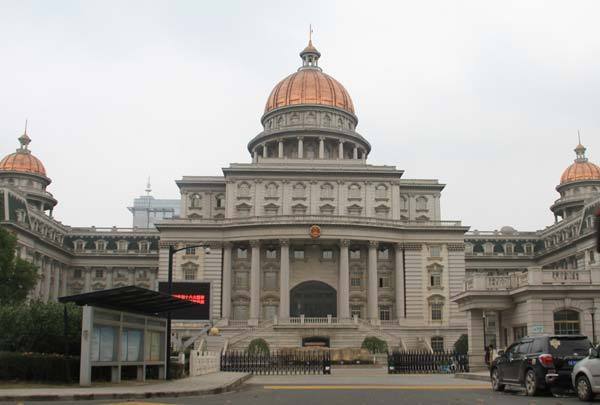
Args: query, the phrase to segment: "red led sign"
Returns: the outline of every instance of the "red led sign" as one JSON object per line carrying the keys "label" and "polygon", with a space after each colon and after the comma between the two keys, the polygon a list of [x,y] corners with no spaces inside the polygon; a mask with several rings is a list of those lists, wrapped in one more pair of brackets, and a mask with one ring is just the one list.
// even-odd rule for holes
{"label": "red led sign", "polygon": [[206,302],[205,295],[201,294],[173,294],[173,297],[193,302],[197,304],[202,304],[203,306]]}

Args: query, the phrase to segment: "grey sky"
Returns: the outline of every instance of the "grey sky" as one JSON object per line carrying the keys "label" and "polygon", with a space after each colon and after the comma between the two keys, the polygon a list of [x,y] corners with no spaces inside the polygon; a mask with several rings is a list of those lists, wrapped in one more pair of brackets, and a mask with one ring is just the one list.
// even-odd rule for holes
{"label": "grey sky", "polygon": [[54,215],[64,223],[77,226],[130,226],[131,218],[125,207],[144,190],[146,177],[151,176],[155,197],[173,198],[179,195],[174,181],[184,175],[214,175],[231,162],[248,162],[247,142],[260,131],[260,117],[271,87],[299,66],[298,52],[306,45],[309,22],[315,27],[314,42],[323,55],[320,65],[347,88],[353,99],[359,120],[358,131],[372,143],[371,164],[389,164],[405,170],[406,178],[437,178],[447,185],[442,198],[442,214],[445,219],[460,219],[474,229],[495,229],[510,224],[521,230],[541,228],[553,222],[548,207],[559,196],[554,189],[563,170],[573,161],[578,128],[591,160],[600,164],[600,24],[600,3],[593,1],[474,1],[470,2],[428,1],[293,1],[46,1],[0,0],[0,155],[12,153],[28,117],[33,152],[43,161],[53,182],[49,189],[59,201]]}

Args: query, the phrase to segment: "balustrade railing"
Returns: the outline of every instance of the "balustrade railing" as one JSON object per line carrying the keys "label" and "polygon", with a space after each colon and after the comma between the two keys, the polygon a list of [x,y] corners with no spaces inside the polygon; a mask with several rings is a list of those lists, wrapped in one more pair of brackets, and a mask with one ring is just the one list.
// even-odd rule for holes
{"label": "balustrade railing", "polygon": [[544,284],[589,284],[591,281],[591,276],[590,271],[586,270],[575,270],[554,269],[550,270],[543,270],[542,280]]}

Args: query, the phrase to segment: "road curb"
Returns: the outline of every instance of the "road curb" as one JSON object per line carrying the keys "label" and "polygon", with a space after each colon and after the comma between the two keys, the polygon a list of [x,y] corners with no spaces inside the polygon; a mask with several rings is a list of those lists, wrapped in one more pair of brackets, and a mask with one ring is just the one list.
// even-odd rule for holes
{"label": "road curb", "polygon": [[194,396],[218,394],[232,391],[238,388],[246,382],[252,375],[246,374],[234,381],[214,388],[205,389],[189,390],[156,391],[146,392],[101,393],[58,395],[37,394],[31,395],[0,395],[0,401],[56,401],[79,400],[94,400],[117,399],[138,399],[168,397],[175,397]]}
{"label": "road curb", "polygon": [[463,379],[481,381],[486,381],[486,382],[490,381],[490,377],[489,376],[484,374],[464,373],[455,373],[455,378],[459,378]]}

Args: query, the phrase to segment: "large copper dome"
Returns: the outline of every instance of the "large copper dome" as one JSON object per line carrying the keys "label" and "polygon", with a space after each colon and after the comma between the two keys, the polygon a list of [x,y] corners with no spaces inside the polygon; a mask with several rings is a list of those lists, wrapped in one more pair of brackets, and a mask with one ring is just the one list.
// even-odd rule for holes
{"label": "large copper dome", "polygon": [[314,104],[339,108],[348,112],[354,114],[354,107],[351,99],[346,89],[336,80],[330,76],[322,72],[317,63],[320,54],[309,41],[309,45],[302,51],[300,55],[304,61],[304,65],[296,72],[288,76],[279,82],[272,90],[265,106],[265,113],[279,108],[297,105],[308,104]]}
{"label": "large copper dome", "polygon": [[37,174],[37,175],[46,176],[46,171],[44,166],[40,160],[31,153],[27,147],[31,140],[29,138],[26,133],[19,138],[22,146],[14,153],[9,154],[0,161],[0,171],[7,171]]}
{"label": "large copper dome", "polygon": [[560,182],[561,185],[566,183],[578,181],[591,180],[596,180],[600,181],[600,167],[588,161],[585,155],[586,148],[583,145],[579,144],[575,149],[577,157],[574,163],[569,166],[562,174]]}

